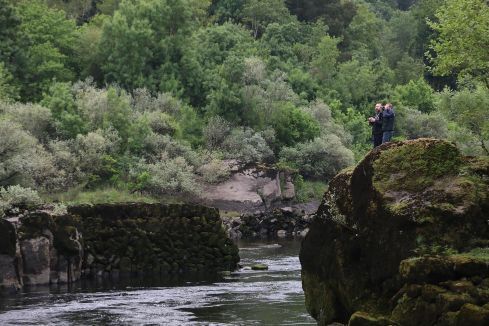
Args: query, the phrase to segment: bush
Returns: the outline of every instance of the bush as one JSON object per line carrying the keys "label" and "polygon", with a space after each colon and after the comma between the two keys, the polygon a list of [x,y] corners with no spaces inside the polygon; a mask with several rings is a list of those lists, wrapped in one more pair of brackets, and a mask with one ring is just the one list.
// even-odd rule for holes
{"label": "bush", "polygon": [[26,132],[18,125],[8,120],[0,120],[0,154],[0,184],[5,185],[10,185],[19,184],[26,186],[49,188],[50,179],[57,174],[56,173],[52,156],[39,144],[37,140]]}
{"label": "bush", "polygon": [[203,165],[198,169],[199,174],[202,174],[203,180],[207,182],[212,184],[214,183],[218,183],[225,180],[229,178],[230,174],[230,167],[226,163],[221,160],[217,159],[212,159],[210,162]]}
{"label": "bush", "polygon": [[429,114],[423,113],[417,110],[408,108],[401,108],[397,110],[397,122],[396,127],[401,135],[406,137],[409,139],[413,139],[425,137],[430,138],[439,138],[443,139],[448,137],[448,122],[440,112],[433,112]]}
{"label": "bush", "polygon": [[312,141],[305,143],[301,143],[294,147],[287,147],[282,150],[280,154],[280,160],[294,168],[298,169],[302,175],[312,178],[327,181],[337,174],[340,170],[354,163],[354,156],[352,151],[343,146],[339,138],[335,135],[330,134],[316,138]]}
{"label": "bush", "polygon": [[4,215],[4,212],[15,207],[20,206],[28,208],[42,203],[41,199],[36,191],[30,188],[24,188],[18,185],[15,185],[4,188],[0,188],[0,217]]}
{"label": "bush", "polygon": [[289,103],[280,107],[274,114],[272,124],[276,134],[277,140],[281,146],[292,146],[297,143],[310,140],[319,135],[320,131],[319,124],[307,113],[293,106],[293,105]]}
{"label": "bush", "polygon": [[256,132],[249,128],[235,128],[225,140],[222,146],[225,158],[232,159],[236,159],[245,164],[248,163],[253,163],[262,162],[273,158],[273,152],[260,132]]}
{"label": "bush", "polygon": [[314,200],[316,201],[320,201],[324,195],[327,189],[327,184],[320,181],[316,181],[304,180],[301,175],[297,175],[294,179],[294,183],[296,192],[296,200],[301,203],[309,202]]}
{"label": "bush", "polygon": [[415,81],[411,80],[407,85],[401,85],[397,86],[395,90],[396,94],[396,100],[403,104],[403,106],[406,106],[410,108],[415,109],[424,113],[428,113],[434,110],[435,106],[435,99],[432,88],[430,86],[423,78],[421,78]]}
{"label": "bush", "polygon": [[229,134],[231,130],[231,124],[223,118],[219,116],[212,116],[209,120],[206,126],[204,127],[203,132],[204,139],[208,149],[214,149],[219,148],[223,143],[226,138]]}
{"label": "bush", "polygon": [[34,104],[25,104],[17,103],[8,105],[0,103],[0,107],[2,107],[4,112],[10,120],[22,126],[22,128],[40,141],[45,142],[50,135],[54,134],[55,126],[53,118],[50,109]]}
{"label": "bush", "polygon": [[196,176],[193,167],[182,157],[170,158],[162,156],[160,160],[152,164],[140,163],[138,167],[138,171],[133,171],[132,173],[135,178],[141,178],[141,175],[146,174],[148,178],[142,178],[145,180],[138,180],[143,182],[139,182],[139,190],[154,195],[195,195],[199,194],[200,190],[199,186],[196,182]]}

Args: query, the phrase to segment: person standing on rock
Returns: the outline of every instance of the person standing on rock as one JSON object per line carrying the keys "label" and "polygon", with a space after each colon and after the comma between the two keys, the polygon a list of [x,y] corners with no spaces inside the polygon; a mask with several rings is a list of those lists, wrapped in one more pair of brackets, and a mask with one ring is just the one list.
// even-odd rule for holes
{"label": "person standing on rock", "polygon": [[383,134],[382,139],[382,143],[390,142],[392,138],[394,133],[394,129],[395,113],[393,109],[393,107],[391,103],[387,103],[384,108],[384,110],[382,114],[382,130]]}
{"label": "person standing on rock", "polygon": [[373,117],[369,117],[368,121],[371,126],[372,126],[372,134],[373,144],[374,148],[382,144],[383,133],[382,128],[382,121],[383,115],[382,113],[383,107],[381,103],[377,103],[375,106],[375,114]]}

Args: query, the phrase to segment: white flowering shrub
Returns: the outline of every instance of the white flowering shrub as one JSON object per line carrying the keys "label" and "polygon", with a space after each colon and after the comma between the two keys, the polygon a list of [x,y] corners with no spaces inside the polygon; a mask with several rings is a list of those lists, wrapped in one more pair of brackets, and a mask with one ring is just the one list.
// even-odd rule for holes
{"label": "white flowering shrub", "polygon": [[30,207],[38,205],[42,203],[41,199],[36,191],[30,188],[24,188],[18,185],[15,185],[4,188],[0,188],[0,216],[3,216],[6,211],[13,208],[17,206],[21,206]]}

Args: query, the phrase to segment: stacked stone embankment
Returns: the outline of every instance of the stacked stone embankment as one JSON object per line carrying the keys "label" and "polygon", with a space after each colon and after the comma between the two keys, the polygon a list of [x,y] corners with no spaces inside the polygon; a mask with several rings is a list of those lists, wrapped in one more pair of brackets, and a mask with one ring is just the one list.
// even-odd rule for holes
{"label": "stacked stone embankment", "polygon": [[308,312],[322,325],[339,322],[351,325],[489,325],[489,157],[473,158],[462,156],[454,145],[445,141],[430,139],[416,140],[385,144],[372,151],[354,168],[343,171],[330,182],[329,189],[314,218],[301,249],[302,278]]}
{"label": "stacked stone embankment", "polygon": [[129,203],[119,204],[86,205],[69,207],[66,215],[56,216],[45,210],[28,212],[20,218],[0,221],[0,285],[12,288],[19,288],[25,285],[34,285],[73,282],[85,276],[117,276],[122,273],[133,274],[176,274],[198,272],[215,272],[235,269],[239,260],[238,248],[226,235],[217,209],[196,205],[168,205],[158,204]]}

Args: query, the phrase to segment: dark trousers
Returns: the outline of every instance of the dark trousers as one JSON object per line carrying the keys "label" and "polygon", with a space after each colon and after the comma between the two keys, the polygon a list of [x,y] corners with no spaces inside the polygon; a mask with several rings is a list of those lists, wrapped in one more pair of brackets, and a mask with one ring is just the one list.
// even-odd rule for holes
{"label": "dark trousers", "polygon": [[383,132],[382,143],[390,142],[393,136],[394,132],[395,131],[385,131]]}
{"label": "dark trousers", "polygon": [[374,148],[382,144],[383,134],[381,133],[379,134],[373,134],[373,142]]}

